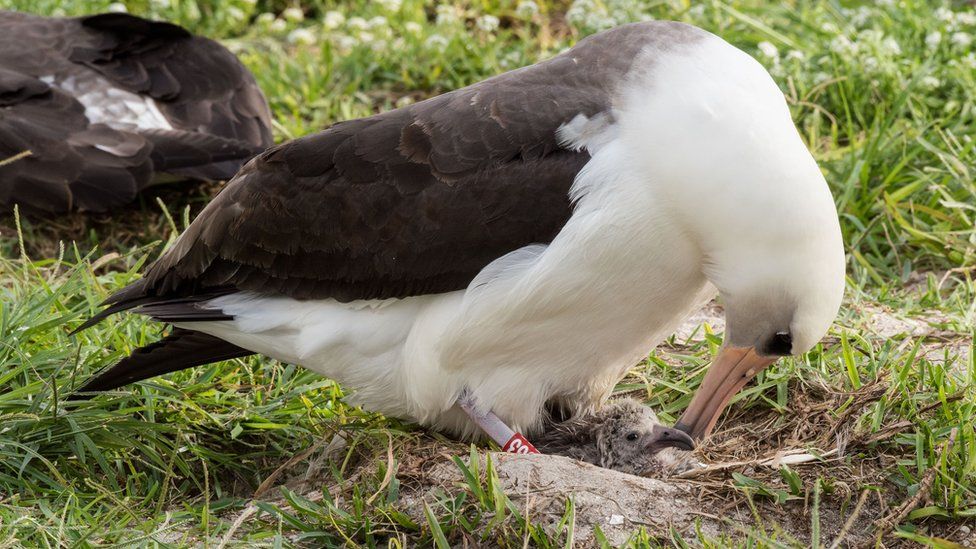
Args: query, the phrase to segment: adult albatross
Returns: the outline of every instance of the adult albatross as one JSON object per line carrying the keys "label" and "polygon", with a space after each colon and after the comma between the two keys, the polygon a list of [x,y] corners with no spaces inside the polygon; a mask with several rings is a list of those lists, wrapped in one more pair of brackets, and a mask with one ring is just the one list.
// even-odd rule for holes
{"label": "adult albatross", "polygon": [[697,439],[708,435],[729,399],[755,374],[781,356],[805,352],[823,336],[839,308],[844,280],[844,258],[837,214],[826,182],[793,125],[783,94],[756,60],[710,33],[677,22],[645,22],[619,27],[585,39],[554,58],[397,110],[337,124],[326,130],[273,148],[248,163],[141,279],[114,294],[87,325],[127,308],[176,327],[170,336],[139,350],[82,386],[81,392],[102,391],[166,372],[255,353],[303,366],[341,382],[364,407],[460,435],[475,435],[477,427],[454,403],[466,392],[475,411],[492,411],[515,428],[537,433],[549,404],[579,413],[598,406],[626,371],[718,290],[727,310],[726,342],[678,426]]}
{"label": "adult albatross", "polygon": [[268,106],[252,75],[231,52],[213,40],[193,35],[179,26],[114,12],[75,18],[51,18],[0,10],[0,161],[28,153],[26,157],[0,166],[0,210],[12,209],[15,204],[32,213],[59,213],[71,210],[103,212],[132,201],[138,192],[155,183],[183,180],[222,180],[231,178],[246,161],[273,144]]}

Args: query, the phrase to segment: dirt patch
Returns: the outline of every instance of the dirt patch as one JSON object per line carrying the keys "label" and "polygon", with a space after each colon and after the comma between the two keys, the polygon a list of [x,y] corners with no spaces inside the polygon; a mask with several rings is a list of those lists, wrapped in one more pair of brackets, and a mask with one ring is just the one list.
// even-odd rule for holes
{"label": "dirt patch", "polygon": [[[601,468],[565,457],[540,455],[530,456],[500,453],[492,453],[481,457],[480,469],[484,472],[487,460],[491,460],[504,490],[525,516],[530,516],[534,522],[545,524],[554,531],[566,511],[566,501],[571,498],[575,508],[575,538],[584,546],[592,545],[594,528],[598,526],[613,545],[621,544],[641,525],[651,532],[662,533],[672,528],[693,538],[697,521],[706,534],[716,537],[721,531],[721,521],[703,512],[695,484],[687,482],[668,482],[656,479],[638,477]],[[407,512],[413,514],[423,509],[422,501],[434,499],[435,491],[453,495],[464,489],[464,479],[459,468],[453,462],[439,462],[429,472],[428,487],[403,499]]]}
{"label": "dirt patch", "polygon": [[[777,538],[788,543],[808,546],[810,539],[809,507],[802,500],[777,506],[758,500],[734,502],[722,501],[708,483],[676,479],[664,480],[638,477],[601,468],[560,456],[524,456],[495,453],[489,455],[505,491],[517,506],[555,532],[565,512],[567,499],[572,498],[575,510],[575,538],[583,547],[595,544],[594,531],[597,526],[613,545],[622,544],[641,526],[654,537],[668,538],[673,530],[687,540],[695,540],[700,533],[710,538],[739,537],[739,527],[758,527],[761,531],[778,532]],[[427,499],[434,497],[434,490],[454,495],[464,484],[462,474],[453,463],[439,463],[431,472],[431,486],[428,490],[403,499],[409,510],[424,507],[416,498]],[[820,506],[821,535],[834,538],[841,532],[846,518],[839,505]],[[862,508],[844,539],[851,544],[867,541],[865,526],[878,510],[874,504],[868,509]],[[487,458],[482,457],[482,471]]]}

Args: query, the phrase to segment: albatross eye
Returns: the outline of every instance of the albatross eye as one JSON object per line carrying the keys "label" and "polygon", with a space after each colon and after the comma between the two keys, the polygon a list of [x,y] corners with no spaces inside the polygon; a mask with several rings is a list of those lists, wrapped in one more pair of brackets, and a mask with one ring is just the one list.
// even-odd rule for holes
{"label": "albatross eye", "polygon": [[639,437],[638,433],[634,432],[633,432],[626,434],[626,440],[631,442],[636,441]]}

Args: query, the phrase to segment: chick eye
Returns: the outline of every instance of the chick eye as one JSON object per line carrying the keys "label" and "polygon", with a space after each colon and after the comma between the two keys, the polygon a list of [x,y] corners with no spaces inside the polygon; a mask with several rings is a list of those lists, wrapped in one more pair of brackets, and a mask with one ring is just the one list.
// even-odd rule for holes
{"label": "chick eye", "polygon": [[638,433],[633,432],[626,434],[626,440],[631,442],[636,441],[639,437]]}

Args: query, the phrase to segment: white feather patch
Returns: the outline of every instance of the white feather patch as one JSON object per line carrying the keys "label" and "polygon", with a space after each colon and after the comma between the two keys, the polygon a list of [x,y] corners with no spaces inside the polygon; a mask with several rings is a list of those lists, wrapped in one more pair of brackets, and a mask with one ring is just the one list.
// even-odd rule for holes
{"label": "white feather patch", "polygon": [[133,93],[114,86],[106,79],[94,73],[81,75],[71,75],[59,81],[53,76],[42,76],[40,80],[57,87],[75,98],[85,109],[85,116],[93,123],[101,123],[118,130],[150,129],[173,130],[172,126],[159,109],[155,101],[150,97]]}
{"label": "white feather patch", "polygon": [[585,149],[592,154],[596,153],[603,146],[617,137],[618,133],[614,113],[600,112],[592,117],[588,117],[582,113],[578,114],[570,121],[561,125],[557,131],[557,137],[561,145],[576,150]]}

